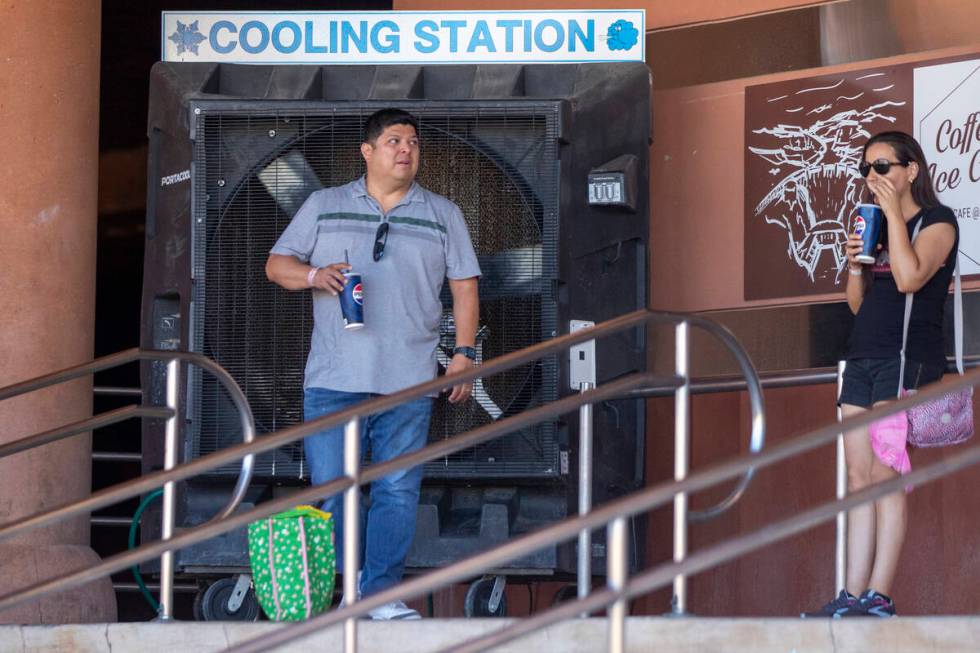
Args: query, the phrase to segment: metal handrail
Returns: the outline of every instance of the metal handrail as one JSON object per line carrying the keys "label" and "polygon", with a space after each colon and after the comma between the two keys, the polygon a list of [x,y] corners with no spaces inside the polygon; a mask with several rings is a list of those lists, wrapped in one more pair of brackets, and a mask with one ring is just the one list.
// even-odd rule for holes
{"label": "metal handrail", "polygon": [[[747,355],[730,331],[715,322],[699,316],[689,316],[686,320],[678,321],[675,327],[675,374],[684,379],[684,384],[674,392],[675,435],[674,481],[681,481],[687,476],[689,469],[690,427],[689,421],[690,405],[690,351],[689,326],[695,326],[701,328],[718,339],[733,353],[746,381],[752,413],[752,425],[750,439],[750,454],[761,451],[764,441],[765,419],[762,393],[758,375]],[[675,561],[684,561],[688,550],[688,526],[690,522],[701,522],[717,517],[737,502],[745,492],[754,473],[753,469],[749,468],[726,497],[713,507],[695,511],[689,510],[687,493],[679,493],[674,496],[673,555]],[[685,575],[678,575],[674,580],[671,612],[676,615],[686,614],[687,594],[687,584]],[[622,606],[617,605],[616,611],[622,610]],[[579,595],[584,595],[585,591],[580,590]]]}
{"label": "metal handrail", "polygon": [[97,451],[92,451],[92,461],[132,462],[142,462],[142,453],[130,452],[119,452]]}
{"label": "metal handrail", "polygon": [[[761,388],[748,357],[729,331],[711,321],[695,316],[641,310],[497,358],[469,371],[435,379],[394,394],[375,398],[341,411],[270,434],[257,441],[234,445],[170,469],[152,473],[93,494],[89,497],[0,527],[0,539],[103,507],[170,483],[185,479],[244,457],[267,451],[329,427],[358,421],[359,416],[381,412],[405,402],[480,377],[492,375],[570,347],[575,344],[646,324],[691,324],[712,333],[731,349],[751,380],[750,393],[753,398],[753,434],[764,431]],[[45,581],[0,598],[0,611],[56,590],[75,586],[154,557],[161,553],[204,540],[283,510],[303,500],[315,500],[340,491],[349,491],[355,484],[350,478],[342,477],[260,505],[252,509],[209,522],[162,542],[145,545],[139,549],[114,556],[91,568],[74,573],[54,581]],[[622,397],[628,390],[658,380],[653,374],[637,374],[606,384],[598,389],[571,396],[490,424],[455,438],[431,445],[421,450],[366,469],[358,477],[358,483],[367,483],[397,470],[417,465],[572,410],[586,403]],[[79,368],[91,369],[90,363]]]}
{"label": "metal handrail", "polygon": [[[176,466],[178,445],[177,441],[178,427],[177,392],[181,361],[211,372],[228,393],[240,416],[244,443],[247,444],[255,440],[254,418],[243,392],[228,372],[209,359],[199,354],[175,351],[142,350],[134,348],[0,388],[0,401],[133,362],[144,360],[166,361],[168,365],[167,376],[167,407],[127,406],[7,443],[0,447],[1,458],[136,417],[166,419],[165,468]],[[229,501],[210,521],[218,522],[234,512],[241,502],[250,484],[254,467],[254,455],[246,454],[242,459],[240,472]],[[161,586],[160,619],[172,619],[173,560],[172,550],[161,553]],[[174,481],[163,482],[164,492],[162,519],[162,539],[169,540],[173,532],[176,509],[176,487]]]}
{"label": "metal handrail", "polygon": [[[594,327],[583,329],[492,359],[473,369],[455,374],[449,380],[444,376],[389,395],[383,395],[342,410],[268,434],[252,442],[233,445],[187,462],[172,470],[152,472],[141,477],[95,493],[84,499],[56,507],[46,512],[3,525],[0,529],[0,540],[52,523],[65,520],[79,514],[90,512],[158,488],[168,481],[180,481],[237,461],[250,454],[257,455],[280,447],[317,432],[346,423],[359,415],[383,412],[411,400],[438,393],[456,384],[469,382],[479,377],[490,376],[563,350],[570,346],[650,323],[674,323],[689,319],[698,326],[713,323],[703,318],[671,313],[654,313],[644,309],[609,320]],[[764,417],[753,416],[753,435],[764,428]],[[197,356],[225,374],[223,370],[210,360],[195,354],[186,355]],[[0,389],[0,399],[5,398],[4,389]],[[174,354],[178,352],[159,352],[162,359],[164,353]],[[743,357],[745,352],[735,343]],[[758,393],[761,408],[761,389]],[[726,329],[725,334],[735,340]],[[89,368],[90,363],[78,368]]]}
{"label": "metal handrail", "polygon": [[[349,488],[355,483],[347,477],[339,477],[320,485],[305,487],[287,495],[261,503],[250,509],[239,511],[219,521],[213,520],[175,535],[172,539],[144,544],[138,548],[112,556],[95,565],[66,575],[59,579],[44,581],[0,597],[0,612],[55,591],[72,588],[157,557],[166,551],[190,546],[293,507],[298,504],[316,501]],[[583,401],[597,402],[613,399],[629,389],[656,380],[653,374],[635,374],[609,383],[581,395],[572,395],[556,401],[483,426],[460,436],[440,441],[421,450],[366,467],[359,475],[359,483],[368,484],[404,467],[412,467],[477,445],[510,432],[574,410]],[[186,463],[168,472],[151,474],[155,480],[150,489],[159,487],[163,481],[176,480],[183,467],[193,463]],[[10,527],[0,528],[0,536],[5,537],[21,532]],[[137,479],[119,485],[130,487],[143,487],[145,481]],[[62,510],[72,509],[72,503]],[[455,383],[461,375],[453,377]],[[254,443],[260,445],[265,438]]]}
{"label": "metal handrail", "polygon": [[[865,426],[888,415],[937,398],[955,390],[980,383],[980,369],[922,388],[917,393],[777,444],[760,453],[746,455],[714,465],[681,481],[667,482],[606,504],[583,516],[577,516],[510,541],[496,548],[417,577],[352,604],[240,644],[229,650],[245,653],[264,651],[360,615],[391,601],[415,598],[447,585],[467,579],[546,546],[575,537],[583,529],[592,529],[666,505],[676,494],[697,492],[739,476],[751,468],[764,468],[827,444],[836,438],[841,431]],[[574,617],[583,612],[593,612],[668,585],[676,576],[698,572],[750,552],[834,518],[840,512],[868,502],[912,484],[918,485],[980,462],[980,447],[972,447],[963,452],[907,474],[869,487],[749,534],[732,539],[699,552],[682,561],[664,564],[638,575],[620,587],[599,590],[580,600],[571,601],[537,616],[526,619],[464,645],[456,645],[446,651],[478,651],[504,643],[552,623]],[[625,619],[621,612],[615,619]]]}
{"label": "metal handrail", "polygon": [[[255,441],[254,418],[244,393],[229,373],[211,359],[197,353],[177,351],[149,350],[132,348],[85,363],[0,388],[0,401],[126,364],[142,360],[169,361],[177,359],[206,370],[213,374],[225,389],[242,418],[243,440],[243,447]],[[174,412],[166,407],[126,407],[105,413],[84,421],[11,442],[0,447],[0,457],[45,444],[49,442],[137,416],[163,418],[171,417]],[[253,473],[254,457],[249,451],[234,459],[241,459],[242,467],[228,504],[212,519],[220,519],[232,513],[245,495]],[[0,528],[0,538],[12,536],[15,532],[7,533],[7,529],[22,523],[33,524],[33,518],[9,523]],[[160,483],[120,498],[126,499],[160,487],[167,479],[162,479]],[[59,521],[88,510],[81,509],[52,520]],[[57,512],[60,508],[56,508],[38,517]],[[38,442],[24,443],[34,437]],[[36,525],[28,525],[22,530],[28,530]],[[103,507],[116,501],[98,505]]]}
{"label": "metal handrail", "polygon": [[[734,355],[741,368],[746,390],[748,392],[752,414],[752,427],[750,435],[750,452],[755,453],[761,450],[764,444],[765,423],[764,408],[760,377],[752,365],[747,355],[732,333],[718,323],[699,316],[691,316],[688,320],[692,325],[703,329],[718,338]],[[737,502],[748,487],[754,472],[750,467],[727,497],[713,507],[689,512],[688,516],[690,521],[701,522],[717,517]]]}
{"label": "metal handrail", "polygon": [[112,386],[93,386],[93,394],[104,396],[125,396],[141,398],[143,396],[143,392],[141,388],[120,387]]}
{"label": "metal handrail", "polygon": [[830,501],[762,529],[706,548],[680,562],[663,564],[637,575],[619,592],[611,588],[594,592],[587,601],[571,602],[470,641],[441,650],[436,653],[474,653],[488,649],[537,631],[544,627],[573,617],[582,611],[593,612],[600,610],[617,601],[624,601],[650,593],[668,585],[677,574],[689,575],[707,570],[831,520],[840,512],[844,512],[904,488],[910,484],[918,486],[980,463],[980,447],[972,447],[963,452],[921,468],[908,474],[869,486],[842,499]]}
{"label": "metal handrail", "polygon": [[[239,460],[250,454],[256,455],[275,449],[322,430],[346,423],[363,411],[367,414],[386,411],[408,401],[439,392],[455,384],[469,382],[480,376],[489,376],[537,359],[571,345],[594,339],[597,332],[583,329],[486,362],[477,368],[456,374],[449,382],[441,377],[390,395],[384,395],[343,410],[266,435],[253,442],[233,445],[187,462],[172,470],[152,472],[141,477],[94,493],[85,499],[56,507],[46,512],[3,525],[0,529],[0,540],[46,525],[99,509],[161,487],[166,482],[183,480]],[[642,325],[648,320],[648,311],[637,311],[604,323],[595,329],[602,328],[604,336]],[[90,363],[78,367],[95,372]],[[107,358],[119,357],[137,350],[131,350]],[[0,400],[5,399],[4,389],[0,389]],[[31,382],[24,382],[23,386],[28,387]],[[128,358],[123,362],[130,362],[134,358]]]}
{"label": "metal handrail", "polygon": [[[125,364],[142,360],[170,361],[181,360],[211,372],[225,388],[242,418],[243,443],[237,448],[246,447],[255,441],[254,418],[243,392],[229,373],[212,360],[200,354],[180,351],[144,350],[133,348],[89,362],[0,388],[0,401],[16,396]],[[175,479],[166,478],[166,472],[157,472],[144,476],[140,481],[121,484],[117,487],[132,487],[138,489],[125,493],[106,491],[97,492],[82,500],[57,507],[47,512],[5,524],[0,530],[0,539],[44,525],[53,523],[157,489],[170,480],[181,480],[195,474],[188,474]],[[229,462],[242,461],[242,468],[228,504],[212,519],[220,519],[232,513],[241,501],[250,483],[254,465],[254,452],[246,451]],[[167,411],[166,415],[149,415],[158,417],[174,414],[167,408],[142,407],[144,410]],[[4,446],[10,447],[19,444],[19,440]]]}
{"label": "metal handrail", "polygon": [[[140,349],[131,348],[84,363],[0,388],[0,401],[61,382],[79,378],[125,364],[139,360]],[[176,354],[178,352],[157,352],[162,353]]]}
{"label": "metal handrail", "polygon": [[[763,389],[772,389],[835,383],[838,378],[839,371],[837,367],[819,367],[813,368],[762,372],[758,374],[760,384]],[[690,394],[706,394],[744,391],[748,389],[748,384],[741,375],[726,374],[702,377],[692,377],[690,384]],[[671,385],[656,385],[631,391],[626,397],[631,398],[652,398],[670,396],[675,389]],[[964,369],[980,368],[980,355],[964,356]],[[946,369],[947,374],[957,372],[955,360],[948,357]]]}
{"label": "metal handrail", "polygon": [[173,411],[166,407],[134,406],[124,407],[40,433],[15,440],[0,446],[0,458],[64,439],[136,417],[167,419],[173,416]]}

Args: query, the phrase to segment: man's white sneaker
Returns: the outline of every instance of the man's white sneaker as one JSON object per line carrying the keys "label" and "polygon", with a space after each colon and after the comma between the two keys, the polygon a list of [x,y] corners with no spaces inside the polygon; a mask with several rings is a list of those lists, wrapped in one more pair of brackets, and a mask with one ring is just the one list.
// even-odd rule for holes
{"label": "man's white sneaker", "polygon": [[410,608],[402,601],[397,601],[385,604],[369,612],[371,620],[417,620],[421,619],[421,615],[415,610]]}
{"label": "man's white sneaker", "polygon": [[[346,607],[347,602],[346,601],[346,595],[343,595],[338,605],[338,609],[345,607]],[[358,601],[361,598],[359,594],[358,595]]]}
{"label": "man's white sneaker", "polygon": [[[357,601],[361,600],[360,583],[362,571],[358,571],[357,574]],[[343,595],[339,604],[337,609],[345,607],[346,603],[346,595]]]}

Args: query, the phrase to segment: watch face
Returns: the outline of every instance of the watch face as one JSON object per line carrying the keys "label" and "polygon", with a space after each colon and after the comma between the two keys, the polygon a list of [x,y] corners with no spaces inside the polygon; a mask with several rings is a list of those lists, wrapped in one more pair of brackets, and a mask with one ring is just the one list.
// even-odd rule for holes
{"label": "watch face", "polygon": [[468,358],[472,360],[476,360],[476,350],[471,347],[456,347],[454,350],[454,354],[462,354]]}

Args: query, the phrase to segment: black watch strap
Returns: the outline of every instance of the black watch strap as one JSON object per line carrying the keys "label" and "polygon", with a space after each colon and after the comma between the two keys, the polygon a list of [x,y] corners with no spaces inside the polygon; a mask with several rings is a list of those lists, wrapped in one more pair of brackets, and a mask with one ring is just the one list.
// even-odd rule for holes
{"label": "black watch strap", "polygon": [[461,354],[465,356],[471,360],[475,362],[477,358],[477,352],[475,348],[467,346],[458,346],[453,349],[453,355]]}

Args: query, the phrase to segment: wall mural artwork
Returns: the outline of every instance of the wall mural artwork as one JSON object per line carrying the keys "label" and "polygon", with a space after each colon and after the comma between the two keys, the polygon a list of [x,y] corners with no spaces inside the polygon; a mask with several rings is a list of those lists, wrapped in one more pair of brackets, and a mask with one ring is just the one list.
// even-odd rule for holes
{"label": "wall mural artwork", "polygon": [[866,201],[864,183],[857,170],[863,142],[872,134],[892,128],[910,132],[912,121],[911,93],[912,77],[910,68],[904,66],[851,72],[750,87],[746,88],[745,171],[745,296],[746,300],[792,297],[843,291],[846,269],[844,247],[856,203]]}

